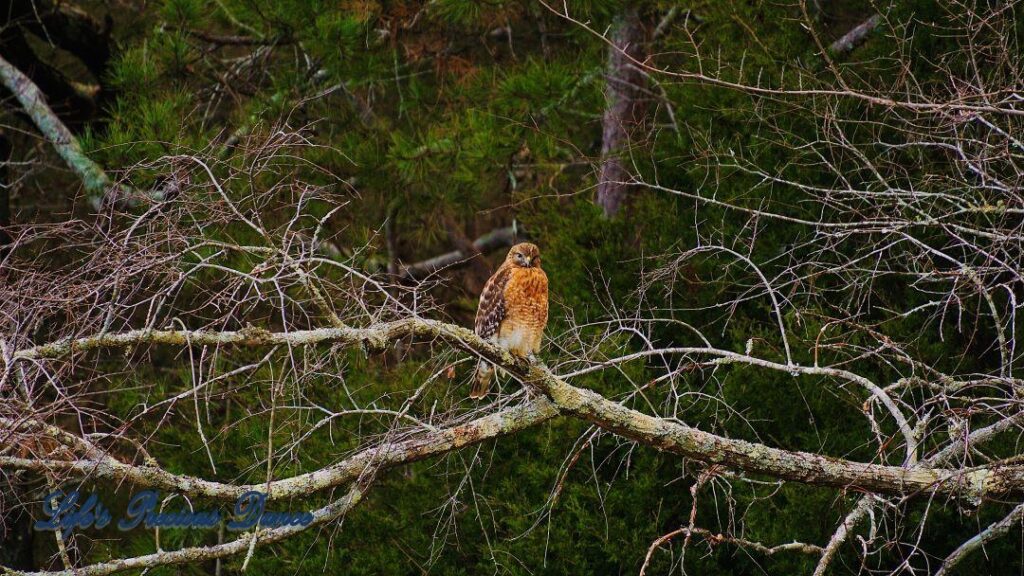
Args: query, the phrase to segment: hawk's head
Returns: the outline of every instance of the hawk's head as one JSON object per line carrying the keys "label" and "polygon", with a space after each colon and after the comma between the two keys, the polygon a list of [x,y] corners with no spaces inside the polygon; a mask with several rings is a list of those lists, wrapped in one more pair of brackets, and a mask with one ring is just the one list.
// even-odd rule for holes
{"label": "hawk's head", "polygon": [[534,244],[530,243],[520,243],[511,248],[505,260],[513,266],[526,268],[535,267],[540,267],[541,259],[538,247]]}

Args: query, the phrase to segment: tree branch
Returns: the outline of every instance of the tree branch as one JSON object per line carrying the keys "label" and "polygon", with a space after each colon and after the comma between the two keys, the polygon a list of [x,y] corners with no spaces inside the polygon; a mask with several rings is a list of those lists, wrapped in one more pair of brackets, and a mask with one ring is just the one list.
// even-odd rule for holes
{"label": "tree branch", "polygon": [[965,558],[970,554],[990,542],[1003,536],[1014,527],[1020,525],[1024,516],[1024,503],[1015,507],[1006,517],[988,527],[983,531],[963,543],[945,559],[935,576],[946,576]]}
{"label": "tree branch", "polygon": [[821,557],[813,572],[813,576],[823,576],[842,544],[846,541],[853,530],[870,512],[875,503],[875,498],[871,495],[866,495],[861,497],[852,511],[848,513],[833,534],[825,548],[821,550]]}
{"label": "tree branch", "polygon": [[[465,253],[461,250],[455,250],[438,256],[417,262],[400,268],[399,278],[405,280],[421,280],[442,270],[466,264],[470,255]],[[510,247],[518,240],[523,239],[522,230],[518,230],[516,226],[509,226],[495,229],[479,237],[472,242],[472,248],[477,253],[488,253],[501,248]]]}
{"label": "tree branch", "polygon": [[[276,333],[256,328],[233,332],[145,330],[97,335],[73,340],[64,340],[15,352],[10,362],[66,356],[72,353],[103,348],[117,348],[146,343],[185,346],[189,345],[298,346],[331,343],[364,346],[371,350],[383,350],[389,342],[411,336],[440,338],[461,349],[489,360],[548,397],[562,413],[576,416],[609,431],[651,447],[706,463],[811,485],[828,486],[908,497],[924,495],[948,495],[976,503],[984,497],[1024,493],[1024,465],[982,467],[962,470],[941,468],[901,467],[859,462],[799,451],[791,451],[708,433],[670,420],[648,415],[609,400],[595,392],[570,385],[541,364],[519,357],[459,326],[421,318],[408,318],[364,328],[332,328]],[[794,365],[787,368],[797,371],[811,368]]]}
{"label": "tree branch", "polygon": [[6,88],[12,92],[41,133],[52,145],[67,165],[79,178],[88,193],[93,196],[102,197],[113,185],[101,167],[85,155],[78,141],[48,105],[43,94],[33,82],[12,64],[0,55],[0,80]]}
{"label": "tree branch", "polygon": [[[364,449],[341,461],[319,470],[285,479],[248,485],[225,484],[184,475],[176,475],[157,467],[126,464],[98,451],[89,452],[86,459],[70,460],[27,458],[0,456],[0,467],[28,470],[39,473],[50,471],[70,472],[86,477],[117,482],[128,480],[137,485],[178,493],[232,501],[248,491],[256,490],[266,493],[269,500],[303,497],[353,481],[371,464],[382,469],[403,465],[517,432],[549,420],[559,413],[546,398],[541,397],[524,404],[481,417],[466,423],[419,434],[403,440],[395,441]],[[68,433],[49,427],[48,437],[62,437],[66,445]]]}
{"label": "tree branch", "polygon": [[836,55],[841,55],[850,52],[866,40],[871,33],[878,28],[881,23],[881,16],[875,13],[863,22],[852,29],[831,44],[829,48],[830,52]]}
{"label": "tree branch", "polygon": [[770,556],[785,552],[794,552],[811,555],[821,555],[823,550],[820,546],[799,542],[795,542],[770,546],[764,544],[760,542],[713,532],[707,529],[696,527],[692,528],[686,527],[681,527],[657,539],[649,548],[639,576],[645,576],[646,570],[654,551],[673,538],[680,535],[696,535],[704,538],[711,547],[723,543],[729,543],[744,549],[753,550],[765,555]]}

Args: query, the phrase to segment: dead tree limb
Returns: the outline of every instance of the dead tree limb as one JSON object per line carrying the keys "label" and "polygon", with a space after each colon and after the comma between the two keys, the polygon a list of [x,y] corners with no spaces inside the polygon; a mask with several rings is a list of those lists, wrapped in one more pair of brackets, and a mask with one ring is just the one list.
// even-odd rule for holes
{"label": "dead tree limb", "polygon": [[[520,431],[547,421],[558,415],[558,411],[546,398],[540,397],[527,403],[509,408],[460,424],[416,434],[404,439],[369,447],[327,467],[308,473],[269,482],[233,485],[172,473],[155,466],[126,464],[99,450],[89,451],[76,460],[25,458],[0,455],[0,465],[7,469],[19,469],[42,473],[47,471],[121,483],[126,480],[137,486],[159,489],[174,493],[233,501],[246,492],[253,490],[264,492],[269,500],[304,497],[354,481],[371,463],[382,470],[410,463]],[[78,444],[69,434],[48,427],[44,432],[50,437],[61,436]],[[4,430],[4,422],[0,420],[0,431]],[[7,422],[7,429],[13,428],[13,423]]]}
{"label": "dead tree limb", "polygon": [[938,576],[946,576],[966,557],[986,544],[1003,536],[1013,528],[1020,525],[1024,516],[1024,503],[1015,507],[1006,517],[991,525],[981,532],[963,543],[946,558],[939,569],[934,575]]}
{"label": "dead tree limb", "polygon": [[23,109],[43,135],[51,144],[67,165],[81,180],[87,193],[94,197],[102,198],[114,185],[101,167],[86,155],[78,141],[48,105],[45,96],[29,78],[2,56],[0,56],[0,82],[17,98]]}
{"label": "dead tree limb", "polygon": [[449,240],[459,253],[465,255],[464,261],[469,266],[470,272],[467,276],[467,286],[471,294],[477,294],[481,292],[491,272],[487,264],[482,258],[482,253],[476,246],[474,242],[469,239],[456,219],[447,214],[444,218],[444,223]]}
{"label": "dead tree limb", "polygon": [[[468,254],[459,249],[420,261],[400,268],[398,277],[403,280],[422,280],[442,270],[464,265],[473,254]],[[475,239],[472,243],[472,249],[474,253],[485,254],[503,248],[510,247],[524,237],[522,231],[515,226],[509,226],[495,229]]]}
{"label": "dead tree limb", "polygon": [[829,50],[835,55],[840,55],[848,53],[865,41],[870,34],[880,26],[882,17],[878,14],[874,14],[860,24],[855,27],[831,44]]}
{"label": "dead tree limb", "polygon": [[[59,341],[15,352],[9,362],[60,357],[89,350],[151,344],[184,346],[205,345],[264,346],[281,344],[301,346],[329,343],[364,346],[379,351],[395,340],[412,336],[441,339],[458,348],[491,361],[550,399],[560,413],[575,416],[638,443],[705,463],[788,481],[906,497],[937,495],[951,496],[975,504],[988,497],[1024,494],[1024,466],[995,464],[966,469],[929,468],[921,466],[902,467],[853,461],[806,452],[786,450],[709,433],[671,420],[645,414],[608,399],[598,393],[569,384],[540,363],[516,356],[493,343],[482,339],[467,328],[432,320],[414,317],[362,328],[326,328],[278,333],[255,328],[232,332],[159,330],[140,330]],[[707,353],[729,359],[731,363],[745,363],[747,358],[755,365],[769,368],[775,363],[715,349],[673,349]],[[822,368],[779,364],[780,369],[796,374],[822,374]]]}
{"label": "dead tree limb", "polygon": [[208,43],[227,46],[253,46],[284,45],[295,43],[294,38],[286,37],[264,38],[252,36],[233,35],[225,34],[218,34],[196,29],[186,29],[186,33]]}

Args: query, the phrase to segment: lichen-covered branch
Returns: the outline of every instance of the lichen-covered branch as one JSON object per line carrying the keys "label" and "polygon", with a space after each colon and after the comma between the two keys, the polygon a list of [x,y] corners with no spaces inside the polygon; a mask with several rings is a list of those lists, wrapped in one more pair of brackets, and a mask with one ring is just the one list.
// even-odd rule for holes
{"label": "lichen-covered branch", "polygon": [[93,196],[102,197],[113,184],[101,167],[85,154],[79,142],[47,104],[45,96],[31,80],[0,54],[0,81],[17,99],[25,112],[43,135],[51,144],[67,165],[81,180],[86,191]]}
{"label": "lichen-covered branch", "polygon": [[809,453],[783,450],[741,440],[726,438],[661,418],[653,417],[609,400],[592,391],[575,387],[553,376],[543,368],[532,367],[526,380],[548,395],[564,413],[578,416],[605,429],[652,447],[707,463],[796,482],[906,496],[945,494],[976,502],[984,496],[1024,491],[1024,468],[1014,466],[968,470],[929,469],[917,467],[908,468],[862,463]]}
{"label": "lichen-covered branch", "polygon": [[593,391],[571,385],[537,362],[515,356],[463,327],[421,318],[408,318],[365,328],[329,328],[281,333],[255,328],[232,332],[148,330],[98,335],[48,344],[15,352],[12,356],[12,363],[28,359],[56,358],[77,352],[142,344],[263,346],[284,344],[299,346],[329,343],[364,346],[372,350],[383,350],[389,342],[410,336],[442,339],[459,348],[492,361],[549,398],[561,413],[578,417],[609,431],[651,447],[706,463],[806,484],[861,490],[905,497],[940,494],[977,502],[983,497],[1024,493],[1024,467],[1017,465],[956,469],[891,466],[853,461],[805,452],[791,451],[708,433],[671,420],[648,415],[608,399]]}
{"label": "lichen-covered branch", "polygon": [[[521,405],[499,411],[467,422],[436,430],[420,432],[401,440],[385,442],[362,450],[334,464],[312,472],[269,482],[235,485],[206,480],[191,476],[174,474],[156,466],[127,464],[95,449],[88,451],[79,459],[49,459],[6,456],[0,452],[0,468],[28,470],[42,474],[63,472],[93,479],[120,482],[127,480],[138,486],[160,489],[175,493],[232,501],[248,491],[258,490],[267,494],[268,499],[283,499],[308,496],[321,491],[343,485],[357,478],[371,465],[383,469],[406,464],[521,431],[549,420],[559,413],[546,398],[539,397]],[[73,436],[41,423],[48,436],[76,440]],[[0,432],[5,423],[0,420]],[[17,423],[6,423],[13,427]]]}

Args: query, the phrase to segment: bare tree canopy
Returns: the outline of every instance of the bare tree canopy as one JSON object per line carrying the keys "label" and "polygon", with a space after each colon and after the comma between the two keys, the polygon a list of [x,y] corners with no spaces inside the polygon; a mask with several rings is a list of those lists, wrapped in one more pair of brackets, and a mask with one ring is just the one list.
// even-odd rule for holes
{"label": "bare tree canopy", "polygon": [[[46,2],[14,1],[0,22],[0,572],[10,575],[102,575],[122,573],[313,573],[994,574],[1024,561],[1024,467],[1018,443],[1024,424],[1016,316],[1024,290],[1024,112],[1018,2],[793,2],[704,4],[685,9],[672,3],[431,2],[170,1],[163,4]],[[546,337],[535,355],[472,329],[481,288],[512,246],[527,239],[544,272]],[[489,393],[468,397],[476,364],[498,367]]]}

